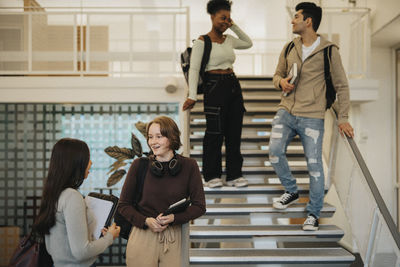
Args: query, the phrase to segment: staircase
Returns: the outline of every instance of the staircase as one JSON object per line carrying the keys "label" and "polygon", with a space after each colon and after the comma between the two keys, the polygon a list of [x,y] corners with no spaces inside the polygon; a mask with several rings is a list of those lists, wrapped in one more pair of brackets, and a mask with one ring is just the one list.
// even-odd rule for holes
{"label": "staircase", "polygon": [[[271,78],[257,77],[240,77],[240,81],[247,111],[244,118],[242,136],[243,174],[249,181],[250,185],[245,188],[224,187],[215,189],[205,188],[207,207],[207,213],[190,226],[190,239],[191,243],[190,256],[190,266],[223,266],[228,265],[245,266],[349,266],[354,260],[354,256],[336,244],[344,235],[343,231],[334,225],[321,225],[318,231],[303,231],[301,226],[306,216],[305,210],[308,194],[308,174],[302,146],[298,136],[289,144],[287,155],[292,171],[298,181],[301,200],[285,210],[277,210],[272,207],[273,199],[283,194],[283,189],[273,169],[268,160],[268,146],[272,120],[275,115],[280,98],[280,92],[274,89]],[[192,110],[190,126],[191,157],[196,159],[201,167],[202,147],[202,141],[205,129],[205,118],[203,112],[202,95],[196,105]],[[321,217],[331,217],[335,211],[335,207],[325,204],[321,212]]]}

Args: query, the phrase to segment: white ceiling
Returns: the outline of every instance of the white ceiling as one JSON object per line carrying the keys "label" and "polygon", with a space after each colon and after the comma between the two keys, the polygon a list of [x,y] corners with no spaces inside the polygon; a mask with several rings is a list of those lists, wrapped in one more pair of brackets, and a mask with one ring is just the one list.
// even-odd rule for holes
{"label": "white ceiling", "polygon": [[371,36],[372,40],[372,46],[379,47],[386,47],[390,48],[395,47],[400,45],[400,14],[392,20],[382,28],[376,32]]}

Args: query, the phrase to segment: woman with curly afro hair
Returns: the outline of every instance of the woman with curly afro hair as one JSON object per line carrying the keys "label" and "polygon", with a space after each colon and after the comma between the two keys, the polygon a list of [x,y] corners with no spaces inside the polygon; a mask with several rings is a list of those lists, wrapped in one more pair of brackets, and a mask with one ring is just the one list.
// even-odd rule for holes
{"label": "woman with curly afro hair", "polygon": [[[204,178],[208,187],[213,188],[223,186],[222,176],[222,155],[221,150],[223,141],[225,138],[226,156],[226,185],[240,187],[247,186],[248,182],[242,175],[242,169],[243,159],[240,149],[243,115],[245,111],[241,87],[233,71],[233,64],[235,60],[234,49],[246,49],[252,47],[252,40],[231,20],[231,1],[223,0],[210,0],[207,4],[207,11],[211,18],[212,26],[211,31],[207,33],[212,43],[210,57],[205,69],[204,82],[204,112],[206,116],[206,130],[203,142],[203,155],[202,162]],[[205,44],[204,37],[200,36],[193,44],[189,74],[189,95],[183,106],[183,110],[192,109],[196,102],[196,96],[200,67]],[[230,28],[238,37],[223,33]]]}

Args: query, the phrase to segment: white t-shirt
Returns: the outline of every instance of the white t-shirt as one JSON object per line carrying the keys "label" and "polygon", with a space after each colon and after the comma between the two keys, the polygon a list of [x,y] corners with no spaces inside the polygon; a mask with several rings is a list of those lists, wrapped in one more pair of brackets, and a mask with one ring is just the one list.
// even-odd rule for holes
{"label": "white t-shirt", "polygon": [[303,44],[302,47],[302,60],[304,63],[304,61],[314,50],[320,43],[320,37],[318,36],[316,40],[311,46],[307,47]]}

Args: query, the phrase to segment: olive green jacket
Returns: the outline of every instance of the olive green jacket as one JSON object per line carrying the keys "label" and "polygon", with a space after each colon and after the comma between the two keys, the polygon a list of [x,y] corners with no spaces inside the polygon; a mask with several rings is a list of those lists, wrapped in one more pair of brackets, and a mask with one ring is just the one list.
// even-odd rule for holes
{"label": "olive green jacket", "polygon": [[348,121],[348,115],[350,104],[349,89],[348,82],[341,60],[338,48],[335,44],[320,36],[320,45],[302,63],[302,42],[300,37],[293,39],[294,46],[290,51],[285,59],[285,51],[288,44],[282,50],[273,80],[274,85],[278,90],[282,90],[280,87],[280,80],[286,77],[293,63],[297,62],[298,76],[295,85],[295,89],[286,96],[282,92],[281,101],[278,108],[285,108],[291,115],[314,118],[324,118],[326,109],[326,87],[324,73],[324,48],[333,44],[330,62],[330,68],[333,85],[337,93],[337,101],[336,105],[338,114],[338,125]]}

